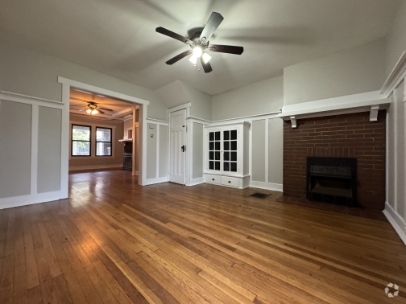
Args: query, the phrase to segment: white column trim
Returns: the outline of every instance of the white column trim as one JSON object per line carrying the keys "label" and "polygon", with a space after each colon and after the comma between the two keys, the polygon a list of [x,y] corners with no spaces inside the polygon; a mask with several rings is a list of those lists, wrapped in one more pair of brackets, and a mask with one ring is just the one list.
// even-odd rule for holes
{"label": "white column trim", "polygon": [[30,194],[33,195],[37,194],[38,172],[38,143],[39,133],[38,135],[39,129],[39,106],[37,105],[32,105],[32,113],[31,134],[31,187]]}
{"label": "white column trim", "polygon": [[386,189],[385,190],[386,202],[389,202],[389,121],[390,117],[389,112],[388,110],[386,113],[386,144],[385,151],[386,155],[385,160],[385,187]]}
{"label": "white column trim", "polygon": [[147,105],[142,105],[139,110],[140,120],[142,122],[139,126],[139,134],[140,138],[139,139],[139,143],[141,143],[141,150],[140,147],[138,149],[140,153],[139,154],[139,164],[142,165],[138,168],[141,173],[138,174],[138,184],[142,186],[147,185],[147,156],[148,158],[147,151],[147,135],[148,137],[147,130],[148,132],[147,125]]}
{"label": "white column trim", "polygon": [[268,183],[269,183],[269,144],[269,119],[265,119],[265,182]]}
{"label": "white column trim", "polygon": [[157,124],[156,127],[157,128],[156,135],[157,133],[156,140],[156,177],[158,180],[159,176],[159,172],[160,156],[160,125]]}
{"label": "white column trim", "polygon": [[[397,149],[398,143],[397,139],[398,137],[398,126],[397,128],[398,120],[398,114],[399,114],[396,110],[396,106],[398,98],[398,93],[396,89],[393,92],[392,96],[393,106],[395,106],[393,118],[394,129],[394,133],[393,135],[395,139],[394,142],[394,162],[396,163],[398,159],[398,153]],[[399,169],[395,164],[394,169],[394,210],[397,210],[398,200],[398,190],[397,192],[399,182],[398,181],[398,173]]]}
{"label": "white column trim", "polygon": [[189,120],[186,120],[186,128],[187,126],[186,133],[187,131],[186,136],[188,139],[188,146],[186,146],[186,152],[187,152],[186,156],[187,160],[186,160],[188,171],[186,183],[186,185],[190,185],[193,178],[193,148],[194,150],[193,143],[193,136],[192,138],[193,130],[193,121]]}
{"label": "white column trim", "polygon": [[406,224],[404,220],[396,211],[397,210],[393,208],[386,201],[385,205],[385,209],[383,211],[384,214],[401,239],[406,246]]}

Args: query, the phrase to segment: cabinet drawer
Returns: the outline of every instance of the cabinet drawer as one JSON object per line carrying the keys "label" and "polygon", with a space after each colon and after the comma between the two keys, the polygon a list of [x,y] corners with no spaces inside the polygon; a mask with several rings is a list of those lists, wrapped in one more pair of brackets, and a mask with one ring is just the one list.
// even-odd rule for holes
{"label": "cabinet drawer", "polygon": [[217,184],[221,184],[221,176],[217,175],[205,174],[205,182],[208,183]]}
{"label": "cabinet drawer", "polygon": [[227,186],[234,187],[238,188],[239,186],[239,178],[224,176],[222,176],[221,183],[223,185]]}

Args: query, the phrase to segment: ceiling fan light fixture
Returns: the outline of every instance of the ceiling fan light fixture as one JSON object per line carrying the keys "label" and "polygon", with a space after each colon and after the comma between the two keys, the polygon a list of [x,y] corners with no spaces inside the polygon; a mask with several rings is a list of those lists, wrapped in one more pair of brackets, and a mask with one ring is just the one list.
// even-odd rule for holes
{"label": "ceiling fan light fixture", "polygon": [[91,110],[90,108],[86,110],[87,115],[88,114],[91,114],[92,112],[92,108]]}
{"label": "ceiling fan light fixture", "polygon": [[212,58],[209,54],[205,53],[203,53],[202,58],[204,62],[204,63],[208,63],[211,59]]}
{"label": "ceiling fan light fixture", "polygon": [[199,46],[195,46],[193,49],[193,56],[197,57],[195,58],[200,58],[202,56],[203,52],[202,48]]}
{"label": "ceiling fan light fixture", "polygon": [[96,109],[92,109],[94,110],[91,110],[91,114],[94,115],[98,114],[100,112]]}
{"label": "ceiling fan light fixture", "polygon": [[197,64],[198,57],[193,54],[190,58],[189,60],[195,67]]}

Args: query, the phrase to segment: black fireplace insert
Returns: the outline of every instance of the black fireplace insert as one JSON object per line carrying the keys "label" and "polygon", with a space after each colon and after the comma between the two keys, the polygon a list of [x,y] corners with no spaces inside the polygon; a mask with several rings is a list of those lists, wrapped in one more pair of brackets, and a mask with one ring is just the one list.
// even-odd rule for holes
{"label": "black fireplace insert", "polygon": [[357,204],[357,159],[353,158],[341,158],[319,157],[307,157],[307,184],[306,195],[308,199],[332,203],[343,204],[354,206]]}

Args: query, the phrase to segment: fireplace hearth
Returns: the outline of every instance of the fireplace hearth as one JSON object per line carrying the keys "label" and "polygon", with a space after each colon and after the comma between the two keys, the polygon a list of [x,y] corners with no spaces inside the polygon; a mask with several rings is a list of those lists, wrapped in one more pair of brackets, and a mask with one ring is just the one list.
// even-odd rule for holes
{"label": "fireplace hearth", "polygon": [[321,201],[331,203],[339,203],[353,206],[357,205],[357,159],[353,158],[342,158],[320,157],[307,157],[307,180],[306,195],[308,199]]}

